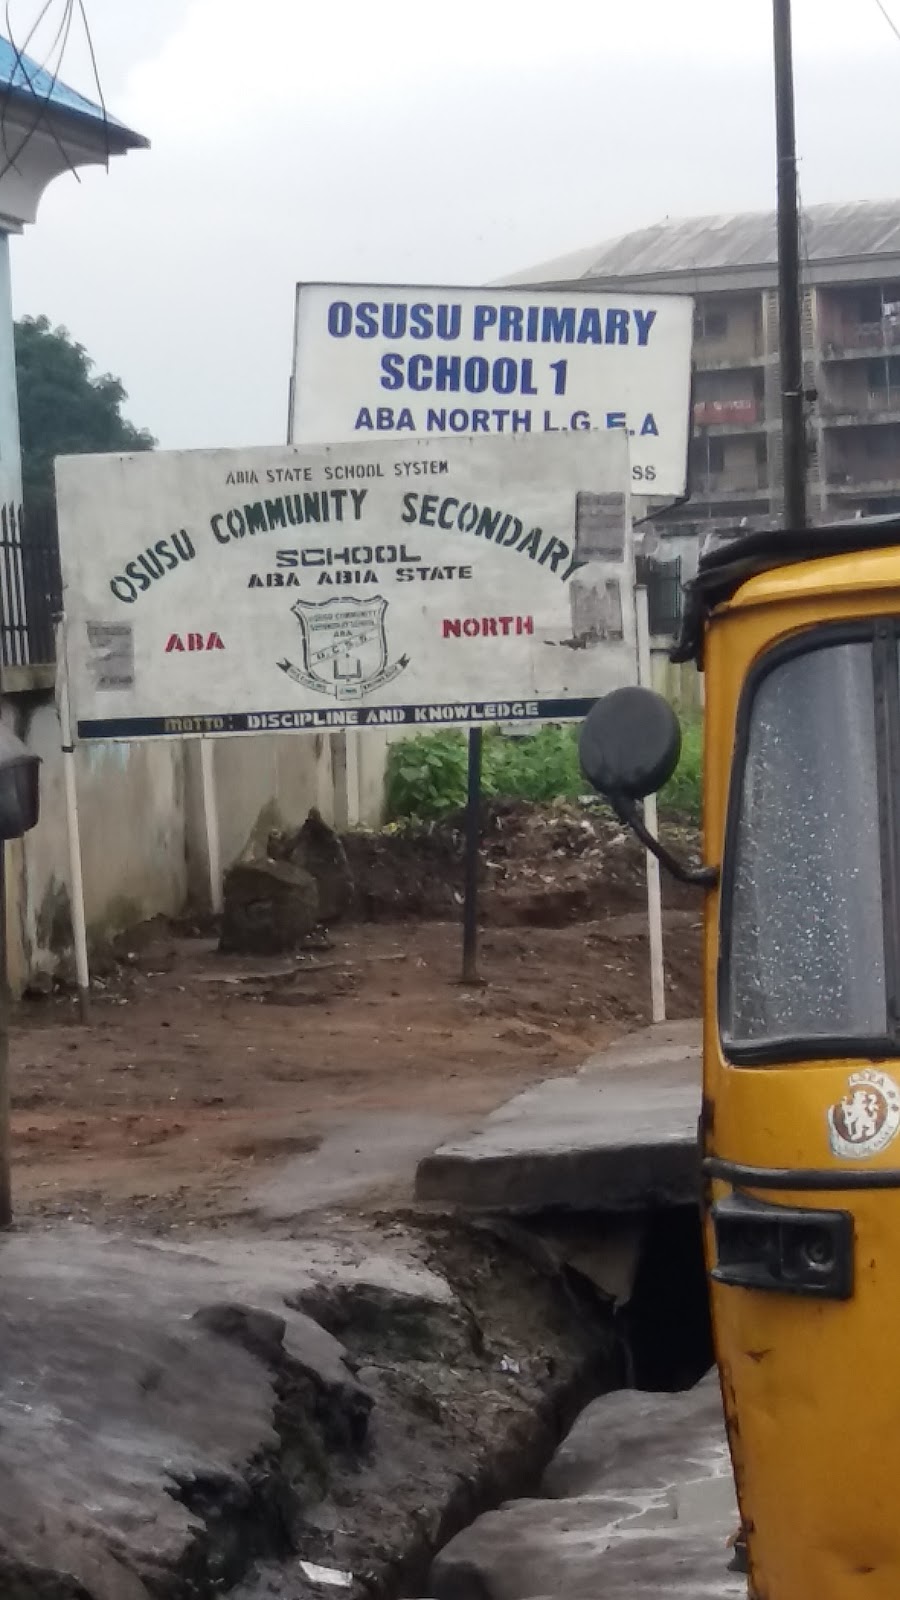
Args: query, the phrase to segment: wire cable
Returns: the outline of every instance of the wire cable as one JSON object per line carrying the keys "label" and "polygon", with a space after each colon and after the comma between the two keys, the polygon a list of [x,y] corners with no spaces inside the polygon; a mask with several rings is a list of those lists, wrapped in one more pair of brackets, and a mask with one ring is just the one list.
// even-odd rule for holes
{"label": "wire cable", "polygon": [[91,29],[84,0],[78,0],[79,7],[90,57],[98,101],[102,112],[106,145],[106,166],[108,171],[111,153],[110,146],[110,137],[109,118],[105,101]]}
{"label": "wire cable", "polygon": [[894,21],[882,0],[875,0],[876,5],[888,26],[900,42],[900,26]]}
{"label": "wire cable", "polygon": [[[75,0],[65,0],[63,14],[48,53],[38,70],[49,77],[49,86],[45,93],[39,93],[26,64],[25,50],[51,8],[53,0],[46,0],[21,47],[17,45],[12,36],[9,0],[6,0],[5,10],[8,36],[16,58],[11,79],[11,87],[16,86],[19,73],[29,88],[39,109],[35,120],[25,133],[14,151],[10,153],[6,140],[6,115],[13,96],[8,92],[0,97],[3,106],[0,112],[0,141],[6,161],[0,175],[15,166],[26,147],[45,121],[52,104],[68,42],[74,15]],[[79,183],[82,179],[52,124],[48,130],[66,165]],[[104,106],[104,121],[107,131],[107,165],[109,146],[108,123]],[[59,46],[55,61],[51,58]],[[81,9],[87,27],[87,19]],[[93,61],[92,41],[90,47]]]}
{"label": "wire cable", "polygon": [[[46,93],[39,93],[26,64],[25,50],[50,7],[52,0],[47,1],[32,27],[23,46],[19,48],[10,38],[16,57],[13,78],[19,69],[39,109],[35,120],[25,133],[11,156],[5,144],[5,120],[7,110],[12,100],[12,95],[4,95],[2,119],[4,152],[7,156],[5,171],[16,165],[21,155],[47,118],[59,79],[59,72],[66,50],[74,12],[74,0],[66,0],[62,18],[48,53],[38,67],[38,71],[50,79]],[[81,182],[80,175],[51,122],[48,130],[52,140],[76,181]],[[51,58],[58,44],[59,48],[55,63]],[[6,11],[9,23],[9,0],[7,0]]]}
{"label": "wire cable", "polygon": [[[16,43],[12,25],[10,0],[6,0],[5,11],[6,35],[13,51],[14,59],[12,70],[10,74],[10,89],[22,86],[22,81],[37,99],[32,79],[25,64],[25,53],[32,39],[51,8],[54,0],[46,0],[21,46]],[[7,168],[15,164],[10,160],[6,137],[6,118],[11,96],[8,92],[2,94],[2,106],[0,106],[0,138],[7,161]],[[51,49],[56,46],[56,38]]]}

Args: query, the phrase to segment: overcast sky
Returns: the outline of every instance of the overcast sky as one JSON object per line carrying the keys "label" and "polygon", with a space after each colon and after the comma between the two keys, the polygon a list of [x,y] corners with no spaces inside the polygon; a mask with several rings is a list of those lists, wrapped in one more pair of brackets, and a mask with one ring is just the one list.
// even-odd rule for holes
{"label": "overcast sky", "polygon": [[[770,0],[389,0],[86,0],[107,104],[113,113],[151,139],[152,148],[50,186],[37,224],[13,249],[15,309],[63,323],[129,390],[128,414],[170,447],[275,443],[284,438],[294,283],[301,278],[476,284],[665,217],[771,206],[774,186]],[[872,0],[794,0],[801,189],[805,203],[900,195],[900,47]],[[73,28],[61,77],[96,99],[86,47]],[[9,0],[14,33],[19,44],[40,9],[38,0]],[[900,0],[885,1],[900,27]],[[29,48],[41,58],[42,35]]]}

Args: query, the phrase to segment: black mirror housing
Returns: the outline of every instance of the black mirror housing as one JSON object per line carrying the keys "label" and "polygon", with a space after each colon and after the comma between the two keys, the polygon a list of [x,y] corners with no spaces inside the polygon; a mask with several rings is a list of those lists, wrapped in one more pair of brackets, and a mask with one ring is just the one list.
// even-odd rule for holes
{"label": "black mirror housing", "polygon": [[713,888],[719,880],[717,867],[687,868],[646,829],[639,802],[658,791],[674,773],[681,753],[681,732],[678,718],[669,703],[654,691],[639,687],[627,687],[615,690],[598,700],[585,718],[579,740],[579,755],[583,772],[594,788],[608,799],[620,819],[630,826],[642,843],[678,881],[704,888]]}
{"label": "black mirror housing", "polygon": [[20,838],[35,826],[39,819],[39,778],[40,758],[32,754],[22,742],[7,728],[0,723],[0,842]]}
{"label": "black mirror housing", "polygon": [[579,740],[579,754],[582,770],[593,787],[606,797],[637,801],[657,792],[675,772],[681,752],[681,731],[677,716],[667,701],[654,691],[640,687],[623,687],[599,698],[585,718]]}

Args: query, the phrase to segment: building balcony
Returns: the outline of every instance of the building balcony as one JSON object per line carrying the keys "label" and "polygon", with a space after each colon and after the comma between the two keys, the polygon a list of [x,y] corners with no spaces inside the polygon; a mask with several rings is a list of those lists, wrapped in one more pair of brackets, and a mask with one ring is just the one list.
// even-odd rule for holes
{"label": "building balcony", "polygon": [[829,494],[854,496],[882,494],[886,493],[895,494],[900,492],[900,455],[896,464],[884,469],[883,475],[878,477],[869,476],[873,469],[867,463],[851,473],[844,468],[829,470],[826,480]]}
{"label": "building balcony", "polygon": [[830,425],[841,427],[895,423],[900,419],[900,391],[881,389],[851,399],[832,396],[819,398],[818,406],[820,417]]}
{"label": "building balcony", "polygon": [[736,347],[732,350],[718,346],[713,346],[707,349],[700,343],[695,342],[693,349],[693,359],[695,367],[698,371],[750,370],[762,367],[768,358],[756,348],[746,349]]}
{"label": "building balcony", "polygon": [[696,427],[726,431],[730,429],[744,430],[762,422],[762,405],[754,398],[736,398],[723,400],[701,400],[694,403],[693,418]]}
{"label": "building balcony", "polygon": [[886,320],[879,322],[858,324],[841,328],[836,334],[822,340],[821,353],[824,360],[859,359],[863,357],[876,357],[886,350],[900,349],[900,321]]}
{"label": "building balcony", "polygon": [[690,485],[693,497],[719,501],[752,499],[760,495],[767,497],[769,492],[768,477],[765,469],[748,468],[722,471],[718,473],[704,473],[698,470],[691,475]]}

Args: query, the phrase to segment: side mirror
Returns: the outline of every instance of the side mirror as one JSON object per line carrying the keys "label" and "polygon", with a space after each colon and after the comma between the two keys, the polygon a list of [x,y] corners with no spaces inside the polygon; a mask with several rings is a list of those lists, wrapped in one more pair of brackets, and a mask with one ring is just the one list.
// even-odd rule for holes
{"label": "side mirror", "polygon": [[0,723],[0,842],[21,837],[35,826],[39,819],[39,778],[40,758],[32,754],[20,740],[7,728]]}
{"label": "side mirror", "polygon": [[661,695],[642,687],[624,687],[599,698],[585,718],[579,740],[579,756],[583,772],[593,787],[607,798],[622,821],[629,825],[644,845],[678,881],[709,888],[719,880],[717,868],[692,869],[685,866],[648,831],[637,803],[658,791],[675,772],[681,752],[681,730],[675,711]]}
{"label": "side mirror", "polygon": [[667,701],[654,691],[639,687],[625,687],[611,692],[597,701],[583,722],[579,743],[579,756],[583,772],[595,789],[612,800],[617,796],[634,801],[656,793],[674,773],[681,754],[681,731],[677,716]]}

